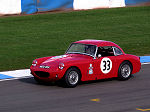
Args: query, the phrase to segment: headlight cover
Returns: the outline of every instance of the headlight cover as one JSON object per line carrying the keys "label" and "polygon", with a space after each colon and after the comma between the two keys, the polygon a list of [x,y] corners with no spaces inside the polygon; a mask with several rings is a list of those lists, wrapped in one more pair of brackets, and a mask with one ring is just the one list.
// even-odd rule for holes
{"label": "headlight cover", "polygon": [[65,63],[60,63],[58,68],[61,70],[63,69],[65,65],[63,64]]}
{"label": "headlight cover", "polygon": [[38,62],[36,61],[38,60],[34,60],[32,63],[32,66],[36,66]]}

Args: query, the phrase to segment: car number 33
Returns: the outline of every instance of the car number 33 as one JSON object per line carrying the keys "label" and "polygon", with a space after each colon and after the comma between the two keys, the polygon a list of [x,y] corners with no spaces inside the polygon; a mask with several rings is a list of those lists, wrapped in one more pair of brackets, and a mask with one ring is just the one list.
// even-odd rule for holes
{"label": "car number 33", "polygon": [[110,72],[112,68],[112,61],[108,58],[103,58],[101,61],[100,68],[103,73],[106,74]]}
{"label": "car number 33", "polygon": [[87,81],[118,77],[117,78],[120,80],[126,80],[130,79],[131,75],[136,73],[140,71],[141,68],[140,57],[133,55],[124,53],[124,52],[118,45],[114,43],[109,41],[99,40],[81,40],[71,43],[71,44],[68,49],[65,53],[64,55],[56,56],[52,56],[40,58],[33,60],[31,67],[30,66],[31,73],[34,77],[34,78],[38,83],[49,82],[54,82],[59,81],[63,86],[70,87],[76,87],[80,82],[81,81]]}

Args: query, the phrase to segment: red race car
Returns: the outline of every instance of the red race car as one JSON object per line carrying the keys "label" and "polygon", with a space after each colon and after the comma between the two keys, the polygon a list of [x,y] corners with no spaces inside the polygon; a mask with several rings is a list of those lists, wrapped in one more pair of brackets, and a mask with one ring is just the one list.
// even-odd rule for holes
{"label": "red race car", "polygon": [[37,59],[34,60],[31,67],[30,68],[31,72],[37,82],[45,82],[50,81],[48,82],[62,80],[67,87],[76,87],[80,80],[81,81],[97,80],[102,79],[117,77],[121,80],[126,80],[130,78],[132,73],[133,74],[139,72],[141,67],[140,58],[137,56],[126,54],[124,52],[119,46],[114,43],[109,41],[97,40],[80,40],[82,41],[73,42],[68,49],[64,55],[57,56],[45,57]]}

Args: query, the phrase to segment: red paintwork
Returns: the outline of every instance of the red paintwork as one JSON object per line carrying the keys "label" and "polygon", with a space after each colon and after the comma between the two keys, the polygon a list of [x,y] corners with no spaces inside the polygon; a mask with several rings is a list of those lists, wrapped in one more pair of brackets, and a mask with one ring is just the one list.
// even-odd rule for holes
{"label": "red paintwork", "polygon": [[[94,59],[93,57],[81,54],[65,54],[65,56],[64,57],[55,59],[55,56],[51,57],[47,57],[36,59],[37,63],[38,62],[37,66],[33,66],[33,64],[30,68],[32,75],[42,80],[49,81],[55,81],[61,79],[63,79],[62,78],[67,70],[71,67],[75,67],[79,69],[81,73],[82,77],[81,76],[81,81],[85,81],[92,80],[102,79],[116,77],[118,76],[118,70],[121,63],[126,60],[130,62],[132,62],[131,63],[133,67],[132,74],[133,74],[140,71],[141,65],[139,57],[133,55],[127,54],[125,54],[121,48],[119,46],[112,42],[99,40],[80,40],[82,41],[73,42],[75,43],[90,44],[98,46],[96,47],[105,46],[113,46],[117,47],[122,50],[123,54],[124,55],[114,56],[108,56],[109,60],[110,58],[112,62],[112,68],[110,72],[106,74],[102,73],[100,66],[101,61],[104,57]],[[46,78],[42,78],[36,75],[35,72],[36,71],[42,71],[47,72],[51,75],[50,76]],[[93,70],[93,74],[88,74],[90,64],[92,64]],[[60,63],[64,63],[65,67],[61,71],[58,67]],[[49,69],[43,68],[38,68],[42,65],[46,66],[50,66],[50,68]],[[55,76],[58,75],[58,77]]]}

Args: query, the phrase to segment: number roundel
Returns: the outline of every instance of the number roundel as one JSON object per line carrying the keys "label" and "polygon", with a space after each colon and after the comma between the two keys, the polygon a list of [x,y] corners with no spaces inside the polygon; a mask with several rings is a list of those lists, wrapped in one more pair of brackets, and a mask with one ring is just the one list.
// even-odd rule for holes
{"label": "number roundel", "polygon": [[103,73],[106,74],[110,72],[112,68],[112,61],[108,58],[103,58],[101,61],[100,68]]}

